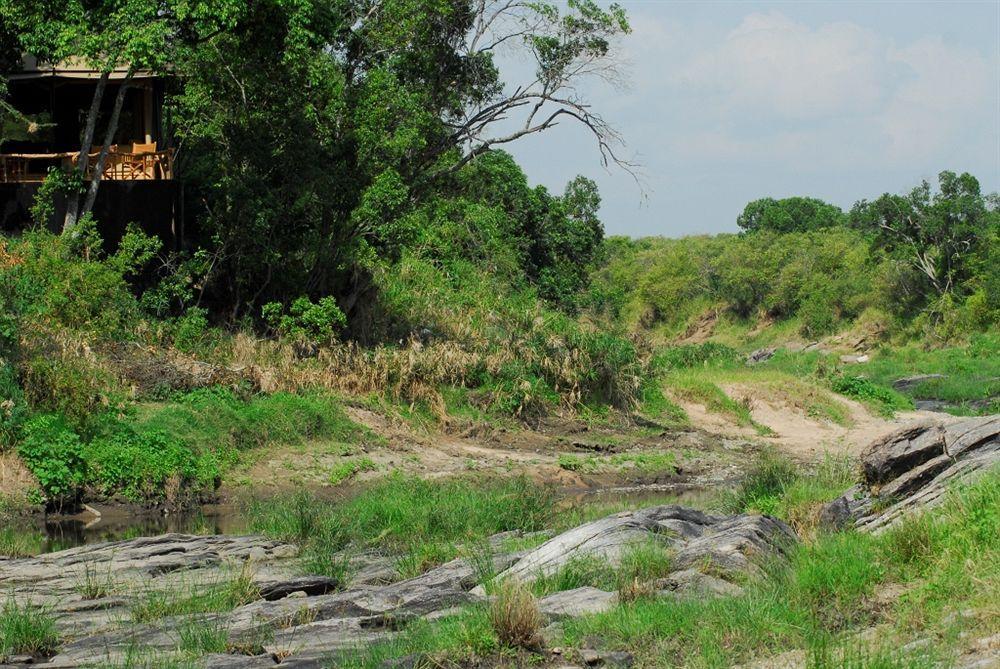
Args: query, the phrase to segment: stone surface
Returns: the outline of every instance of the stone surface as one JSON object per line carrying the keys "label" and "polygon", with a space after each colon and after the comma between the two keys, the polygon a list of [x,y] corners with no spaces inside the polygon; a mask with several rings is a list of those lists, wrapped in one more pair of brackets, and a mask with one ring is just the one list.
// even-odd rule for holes
{"label": "stone surface", "polygon": [[855,527],[864,531],[879,532],[896,523],[907,514],[932,506],[942,501],[949,486],[955,481],[975,476],[1000,462],[1000,415],[966,419],[948,423],[931,420],[917,421],[873,442],[863,453],[861,458],[862,480],[858,485],[824,507],[821,513],[821,525],[831,528]]}
{"label": "stone surface", "polygon": [[725,575],[756,571],[756,559],[774,555],[783,555],[788,546],[797,542],[794,532],[787,525],[771,517],[754,515],[718,516],[675,505],[662,505],[636,511],[616,514],[585,524],[556,536],[518,560],[511,568],[500,574],[499,578],[516,578],[527,581],[554,573],[570,561],[583,557],[594,557],[616,563],[625,551],[638,542],[657,541],[676,552],[674,564],[680,569],[711,563],[713,569]]}
{"label": "stone surface", "polygon": [[[206,669],[277,666],[298,669],[336,665],[337,657],[360,646],[389,639],[415,619],[438,619],[485,600],[478,584],[482,568],[460,559],[438,566],[417,577],[393,582],[383,556],[371,556],[356,564],[363,575],[344,584],[322,576],[299,576],[296,547],[260,537],[169,535],[90,545],[31,558],[0,560],[0,588],[20,603],[42,604],[51,611],[63,640],[59,653],[39,666],[63,669],[91,666],[118,666],[137,649],[153,662],[178,655],[181,637],[189,629],[216,629],[227,636],[227,645],[256,655],[216,654],[203,658]],[[491,573],[528,580],[540,573],[551,573],[576,556],[599,556],[613,562],[635,541],[660,541],[674,552],[676,571],[659,586],[672,597],[682,593],[716,596],[736,593],[739,589],[725,579],[756,570],[757,559],[782,554],[796,538],[788,526],[765,516],[716,516],[671,504],[609,516],[558,535],[533,551],[494,555]],[[261,597],[230,611],[169,616],[147,622],[133,622],[133,607],[151,592],[169,592],[183,600],[238,577],[251,577]],[[616,593],[581,587],[541,598],[539,609],[553,620],[609,610],[616,603]],[[96,577],[107,584],[108,593],[96,599],[84,599],[81,584]],[[627,666],[631,659],[602,654],[598,666]],[[497,536],[491,543],[497,552],[509,536]],[[711,576],[697,571],[711,566]]]}
{"label": "stone surface", "polygon": [[753,365],[768,360],[775,355],[776,349],[772,347],[762,348],[754,351],[747,356],[747,364]]}
{"label": "stone surface", "polygon": [[552,619],[559,619],[591,614],[601,613],[611,609],[617,602],[617,594],[590,587],[582,587],[574,589],[555,593],[542,598],[538,602],[538,607],[541,613]]}
{"label": "stone surface", "polygon": [[892,387],[896,390],[901,392],[905,392],[927,381],[946,378],[944,374],[923,374],[900,378],[896,380],[892,383]]}

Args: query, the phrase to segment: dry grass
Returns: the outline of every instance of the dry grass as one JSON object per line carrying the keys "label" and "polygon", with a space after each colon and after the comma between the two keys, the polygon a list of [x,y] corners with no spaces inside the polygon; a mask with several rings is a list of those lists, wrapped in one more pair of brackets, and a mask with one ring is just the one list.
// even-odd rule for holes
{"label": "dry grass", "polygon": [[527,587],[519,581],[511,579],[500,584],[489,609],[489,619],[496,636],[502,645],[512,648],[537,648],[541,642],[539,632],[544,622],[543,617],[539,610],[535,597]]}

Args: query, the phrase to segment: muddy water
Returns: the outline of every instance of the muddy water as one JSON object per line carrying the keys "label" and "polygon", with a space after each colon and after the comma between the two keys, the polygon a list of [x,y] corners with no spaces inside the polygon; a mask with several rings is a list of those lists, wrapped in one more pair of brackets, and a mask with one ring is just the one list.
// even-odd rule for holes
{"label": "muddy water", "polygon": [[[89,512],[67,517],[48,517],[27,520],[10,529],[29,541],[33,552],[51,552],[88,544],[176,532],[196,534],[241,534],[247,531],[248,524],[242,508],[237,505],[207,505],[189,512],[168,514],[118,507],[101,507],[99,516]],[[604,505],[621,505],[636,508],[646,505],[666,503],[675,503],[702,508],[717,499],[717,492],[708,488],[672,485],[649,484],[643,485],[589,489],[567,489],[559,491],[557,506],[563,508],[593,504]]]}

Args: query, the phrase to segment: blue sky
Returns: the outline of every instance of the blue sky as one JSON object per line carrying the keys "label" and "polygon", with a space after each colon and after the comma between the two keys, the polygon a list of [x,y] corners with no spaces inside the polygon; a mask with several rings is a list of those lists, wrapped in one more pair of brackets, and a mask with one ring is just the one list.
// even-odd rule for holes
{"label": "blue sky", "polygon": [[[736,230],[735,218],[748,201],[762,196],[812,195],[847,208],[857,199],[908,189],[944,169],[973,172],[988,191],[1000,190],[1000,2],[685,2],[668,0],[624,1],[634,31],[620,43],[627,83],[619,88],[598,80],[584,82],[579,89],[624,136],[627,154],[641,162],[644,186],[641,190],[627,173],[602,168],[592,138],[581,128],[566,124],[508,147],[532,179],[557,192],[577,173],[597,180],[603,197],[602,216],[608,234],[677,236]],[[515,61],[507,64],[513,73],[524,67]]]}

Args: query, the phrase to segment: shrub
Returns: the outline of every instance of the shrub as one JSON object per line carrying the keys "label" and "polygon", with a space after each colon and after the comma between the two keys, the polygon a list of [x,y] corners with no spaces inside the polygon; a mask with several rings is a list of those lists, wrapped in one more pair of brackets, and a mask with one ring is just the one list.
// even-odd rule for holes
{"label": "shrub", "polygon": [[57,507],[77,500],[86,476],[86,461],[83,454],[83,447],[78,436],[60,417],[52,415],[42,415],[28,420],[24,430],[24,437],[18,447],[18,454],[37,479],[49,503]]}
{"label": "shrub", "polygon": [[28,409],[24,400],[24,396],[16,377],[16,371],[13,365],[0,357],[0,452],[15,445],[20,436],[22,426],[28,415]]}
{"label": "shrub", "polygon": [[318,342],[328,341],[346,325],[346,318],[333,297],[324,297],[315,302],[304,296],[294,300],[286,312],[280,303],[274,302],[263,305],[262,315],[266,323],[277,333],[303,341]]}
{"label": "shrub", "polygon": [[528,588],[518,581],[511,579],[500,584],[490,605],[489,616],[492,627],[501,645],[510,648],[538,648],[541,642],[539,633],[544,623],[544,619],[539,611],[535,597]]}
{"label": "shrub", "polygon": [[101,493],[110,496],[120,494],[132,501],[158,500],[165,494],[169,503],[179,503],[186,497],[197,497],[201,494],[213,491],[221,477],[218,461],[212,453],[197,453],[180,441],[160,431],[123,429],[109,436],[94,439],[84,447],[83,452],[88,463],[88,483]]}
{"label": "shrub", "polygon": [[202,349],[211,340],[207,309],[191,307],[185,311],[184,315],[176,319],[173,325],[173,343],[178,350],[188,353],[195,353]]}

